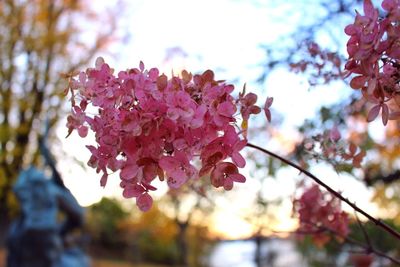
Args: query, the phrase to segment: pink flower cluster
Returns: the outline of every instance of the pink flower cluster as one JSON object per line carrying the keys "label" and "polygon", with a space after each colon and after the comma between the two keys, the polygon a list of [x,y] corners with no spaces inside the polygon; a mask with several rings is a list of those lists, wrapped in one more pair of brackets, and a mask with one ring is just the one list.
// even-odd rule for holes
{"label": "pink flower cluster", "polygon": [[[249,115],[261,112],[261,108],[256,107],[257,95],[241,93],[237,99],[232,96],[233,86],[214,79],[214,74],[210,69],[199,75],[193,75],[184,70],[180,77],[175,76],[169,79],[155,68],[146,71],[142,61],[139,67],[119,72],[116,77],[111,69],[100,57],[96,62],[96,68],[90,68],[70,78],[69,87],[71,94],[72,111],[68,118],[67,126],[70,134],[75,128],[81,137],[86,137],[89,127],[95,134],[97,146],[87,146],[91,153],[88,165],[103,173],[100,184],[105,187],[110,170],[113,172],[120,171],[121,186],[123,190],[123,197],[136,199],[137,206],[144,212],[152,206],[152,198],[148,192],[156,190],[152,183],[156,178],[167,183],[172,188],[179,188],[189,180],[208,175],[213,186],[230,190],[235,182],[243,183],[247,179],[239,173],[238,168],[243,168],[246,163],[240,152],[247,143],[245,135]],[[264,108],[265,113],[270,121],[269,107],[272,103],[272,98],[268,98]],[[236,125],[238,113],[242,115],[242,128]]]}
{"label": "pink flower cluster", "polygon": [[341,201],[327,192],[322,192],[317,184],[305,189],[305,190],[301,197],[297,199],[295,199],[293,204],[294,210],[299,216],[299,227],[297,231],[304,234],[312,234],[312,238],[315,244],[319,246],[322,246],[330,240],[331,233],[334,233],[337,239],[341,240],[347,236],[349,232],[348,226],[349,222],[348,216],[345,212],[341,210]]}
{"label": "pink flower cluster", "polygon": [[351,79],[350,86],[354,89],[362,89],[363,97],[373,105],[366,118],[369,122],[374,120],[381,111],[383,124],[386,125],[389,119],[400,119],[400,44],[400,0],[383,0],[382,7],[387,13],[384,18],[380,18],[378,9],[374,8],[371,0],[364,0],[363,8],[365,15],[362,15],[357,12],[355,22],[349,25],[345,29],[345,33],[350,36],[347,46],[349,57],[345,67],[349,75],[353,73],[357,75]]}

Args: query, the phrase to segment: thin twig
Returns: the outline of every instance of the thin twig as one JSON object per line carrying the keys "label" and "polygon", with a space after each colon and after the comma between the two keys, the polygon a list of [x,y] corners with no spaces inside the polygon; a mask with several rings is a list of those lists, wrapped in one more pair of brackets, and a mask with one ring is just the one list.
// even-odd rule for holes
{"label": "thin twig", "polygon": [[309,177],[336,197],[347,204],[357,212],[365,216],[369,220],[379,227],[383,229],[390,234],[400,240],[400,233],[398,232],[387,224],[379,219],[377,219],[360,208],[346,198],[343,197],[340,193],[336,191],[328,185],[314,175],[300,166],[274,153],[270,151],[256,145],[247,142],[247,146],[258,150],[281,161],[305,174],[305,175]]}
{"label": "thin twig", "polygon": [[373,247],[367,232],[366,231],[359,218],[357,213],[355,211],[355,216],[357,220],[359,226],[369,247],[369,250],[373,250]]}
{"label": "thin twig", "polygon": [[395,259],[381,251],[378,250],[372,247],[370,244],[366,245],[363,243],[357,240],[347,236],[344,236],[332,229],[325,227],[321,227],[325,230],[329,232],[334,235],[336,235],[342,238],[348,243],[358,246],[364,249],[366,254],[368,254],[372,253],[376,255],[387,259],[395,263],[400,265],[400,260]]}

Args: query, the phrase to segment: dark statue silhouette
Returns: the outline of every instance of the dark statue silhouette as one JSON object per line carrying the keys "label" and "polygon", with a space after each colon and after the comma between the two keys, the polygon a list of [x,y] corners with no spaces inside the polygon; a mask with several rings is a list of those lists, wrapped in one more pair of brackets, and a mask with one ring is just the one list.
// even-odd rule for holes
{"label": "dark statue silhouette", "polygon": [[[79,231],[82,227],[83,223],[84,211],[71,193],[65,186],[45,143],[46,134],[39,141],[39,146],[46,163],[51,169],[52,173],[52,177],[45,176],[45,173],[32,166],[21,172],[13,188],[21,208],[20,216],[13,222],[10,228],[7,240],[8,253],[7,258],[7,267],[90,267],[89,259],[85,254],[79,245],[80,234]],[[60,217],[63,218],[60,222]]]}

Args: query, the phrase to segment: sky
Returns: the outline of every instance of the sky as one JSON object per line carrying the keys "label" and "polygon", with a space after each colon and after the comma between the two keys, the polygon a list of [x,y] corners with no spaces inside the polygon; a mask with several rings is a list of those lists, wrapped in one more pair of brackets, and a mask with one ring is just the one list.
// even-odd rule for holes
{"label": "sky", "polygon": [[[343,96],[336,87],[326,87],[310,91],[304,77],[291,73],[284,69],[278,69],[269,75],[265,84],[255,83],[262,71],[260,64],[265,58],[265,54],[260,44],[271,42],[293,30],[296,20],[303,19],[295,12],[284,20],[277,20],[277,14],[283,14],[288,11],[289,6],[285,4],[276,9],[271,9],[266,6],[255,5],[250,1],[218,0],[205,0],[201,1],[189,0],[133,0],[127,2],[121,14],[121,26],[119,30],[124,38],[110,47],[111,53],[101,54],[110,65],[118,71],[138,66],[142,60],[147,68],[156,67],[167,74],[172,72],[177,73],[183,68],[195,73],[213,68],[217,78],[233,82],[238,89],[246,82],[247,88],[258,93],[261,104],[267,96],[274,96],[273,109],[285,115],[285,121],[281,126],[285,134],[280,141],[268,142],[269,148],[278,152],[281,146],[291,147],[286,141],[295,136],[294,126],[301,124],[307,118],[312,118],[319,105],[333,103]],[[98,201],[104,196],[120,196],[119,175],[111,176],[105,189],[99,186],[99,176],[94,170],[87,168],[77,168],[75,158],[85,163],[91,156],[84,146],[93,143],[93,135],[81,140],[76,133],[62,142],[62,148],[69,156],[59,163],[65,175],[67,185],[82,205],[86,206]],[[218,211],[211,221],[214,231],[226,237],[239,238],[250,235],[255,231],[243,217],[252,206],[252,201],[260,186],[259,180],[254,179],[252,169],[246,168],[242,171],[249,179],[245,184],[237,186],[233,192],[226,193],[215,199]],[[270,226],[277,231],[289,231],[295,226],[295,222],[289,219],[291,210],[290,195],[295,191],[295,185],[299,178],[298,174],[295,170],[283,169],[278,172],[277,178],[268,178],[264,186],[266,195],[287,197],[280,209],[275,212],[279,221]],[[369,192],[363,190],[361,185],[347,177],[340,177],[324,166],[317,166],[313,170],[320,175],[327,177],[334,188],[340,188],[346,193],[346,188],[352,191],[355,187],[360,189],[355,201],[368,207]],[[105,7],[115,2],[102,0],[95,3],[103,3]],[[66,128],[59,127],[59,136],[65,136]],[[160,185],[159,196],[165,192],[166,188]],[[175,57],[170,58],[167,51],[175,51]]]}

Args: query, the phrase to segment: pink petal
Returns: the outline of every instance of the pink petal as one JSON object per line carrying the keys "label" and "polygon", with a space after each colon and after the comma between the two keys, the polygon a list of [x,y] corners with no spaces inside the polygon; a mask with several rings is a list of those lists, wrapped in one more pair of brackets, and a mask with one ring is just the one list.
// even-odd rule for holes
{"label": "pink petal", "polygon": [[136,191],[134,191],[131,187],[127,188],[129,187],[125,188],[124,189],[122,193],[122,194],[124,198],[128,198],[137,197],[137,195],[138,195]]}
{"label": "pink petal", "polygon": [[139,169],[137,165],[135,164],[126,164],[121,170],[120,174],[120,178],[122,179],[129,180],[133,179],[137,174]]}
{"label": "pink petal", "polygon": [[357,76],[352,79],[350,83],[351,88],[355,89],[359,89],[363,87],[367,81],[368,77],[364,76],[360,75],[362,76]]}
{"label": "pink petal", "polygon": [[387,126],[385,125],[387,124],[389,117],[389,109],[387,105],[385,104],[383,104],[382,107],[382,119],[383,125]]}
{"label": "pink petal", "polygon": [[266,118],[267,118],[268,122],[271,122],[272,118],[271,119],[271,114],[270,110],[265,108],[264,110]]}
{"label": "pink petal", "polygon": [[370,94],[372,94],[376,87],[377,83],[377,79],[375,78],[368,81],[367,93],[368,92]]}
{"label": "pink petal", "polygon": [[186,181],[186,179],[184,177],[180,176],[176,177],[168,177],[167,182],[168,186],[175,189],[180,188]]}
{"label": "pink petal", "polygon": [[236,111],[236,107],[230,102],[228,101],[226,101],[218,105],[218,113],[223,116],[228,117],[232,116]]}
{"label": "pink petal", "polygon": [[358,65],[355,60],[351,59],[353,60],[349,60],[345,65],[345,69],[348,70],[352,70],[356,68],[357,68]]}
{"label": "pink petal", "polygon": [[249,112],[252,114],[257,114],[261,112],[261,108],[257,106],[253,106],[249,107]]}
{"label": "pink petal", "polygon": [[353,57],[358,51],[359,49],[358,45],[349,43],[347,45],[347,52],[349,56],[349,57]]}
{"label": "pink petal", "polygon": [[151,69],[150,69],[148,74],[150,79],[154,81],[158,78],[159,74],[159,70],[157,68],[153,68]]}
{"label": "pink petal", "polygon": [[233,161],[237,167],[241,168],[245,167],[246,163],[245,159],[242,157],[240,153],[236,152],[234,152],[231,157]]}
{"label": "pink petal", "polygon": [[267,97],[264,107],[267,108],[271,107],[271,106],[273,102],[273,97]]}
{"label": "pink petal", "polygon": [[87,136],[88,132],[88,127],[86,126],[82,126],[78,128],[78,132],[79,136],[83,138]]}
{"label": "pink petal", "polygon": [[207,174],[208,174],[208,173],[214,166],[215,165],[208,164],[203,166],[202,167],[199,172],[199,177],[201,177]]}
{"label": "pink petal", "polygon": [[223,186],[225,190],[229,191],[230,190],[233,188],[233,180],[228,177],[228,178],[225,179],[224,182]]}
{"label": "pink petal", "polygon": [[102,57],[98,57],[95,62],[95,66],[97,70],[100,70],[102,66],[105,62],[103,58]]}
{"label": "pink petal", "polygon": [[176,160],[181,163],[185,165],[189,165],[189,161],[187,157],[186,153],[185,153],[182,151],[175,151],[174,158]]}
{"label": "pink petal", "polygon": [[244,183],[246,180],[245,176],[241,175],[243,174],[235,173],[237,174],[232,174],[228,176],[235,182]]}
{"label": "pink petal", "polygon": [[144,186],[146,190],[155,191],[157,190],[157,188],[150,184],[145,183],[141,184]]}
{"label": "pink petal", "polygon": [[219,163],[211,172],[210,178],[211,180],[211,184],[215,187],[217,188],[223,186],[224,182],[223,175],[224,177],[224,174],[221,169],[217,167],[221,165],[221,163]]}
{"label": "pink petal", "polygon": [[[186,140],[182,138],[178,139],[175,139],[173,142],[173,146],[175,150],[180,150],[184,149],[188,147]],[[178,156],[177,158],[175,154],[175,158],[178,159]]]}
{"label": "pink petal", "polygon": [[202,126],[204,121],[204,115],[205,115],[207,111],[207,107],[203,104],[196,108],[196,109],[192,120],[190,124],[191,124],[191,127],[194,128],[194,129]]}
{"label": "pink petal", "polygon": [[123,193],[122,193],[124,198],[128,198],[137,197],[144,193],[145,192],[144,188],[138,185],[129,185],[124,188]]}
{"label": "pink petal", "polygon": [[177,163],[175,159],[171,156],[163,156],[159,161],[159,166],[166,171],[169,170],[173,169],[176,165]]}
{"label": "pink petal", "polygon": [[234,149],[235,151],[239,151],[243,149],[247,144],[247,140],[245,139],[243,140],[241,140],[234,145]]}
{"label": "pink petal", "polygon": [[145,212],[149,210],[151,208],[153,201],[152,197],[147,193],[145,193],[136,198],[136,204],[139,208],[141,211]]}
{"label": "pink petal", "polygon": [[268,121],[271,122],[271,113],[269,109],[271,106],[273,102],[273,98],[271,97],[267,97],[266,101],[264,105],[264,109],[265,115]]}
{"label": "pink petal", "polygon": [[344,31],[345,31],[346,34],[350,36],[356,34],[357,32],[357,28],[352,24],[346,26]]}
{"label": "pink petal", "polygon": [[145,68],[144,63],[141,61],[140,60],[139,68],[141,72],[143,72]]}
{"label": "pink petal", "polygon": [[226,126],[223,139],[225,144],[232,145],[236,142],[239,138],[236,132],[234,127],[231,125],[227,125],[229,126]]}
{"label": "pink petal", "polygon": [[245,100],[246,100],[248,105],[252,105],[256,103],[257,101],[257,95],[253,93],[249,93],[245,96]]}
{"label": "pink petal", "polygon": [[184,91],[179,91],[175,96],[175,98],[174,99],[177,105],[183,108],[188,106],[190,104],[191,100],[190,95]]}
{"label": "pink petal", "polygon": [[381,105],[375,105],[369,112],[367,117],[367,121],[370,122],[371,122],[376,119],[376,118],[379,114],[381,107]]}
{"label": "pink petal", "polygon": [[101,187],[105,187],[107,182],[108,174],[106,173],[104,173],[101,178],[100,181],[100,183]]}
{"label": "pink petal", "polygon": [[364,12],[367,17],[373,18],[375,9],[374,8],[373,4],[372,4],[371,0],[364,0],[364,4],[363,6]]}
{"label": "pink petal", "polygon": [[79,75],[79,82],[83,84],[87,81],[86,80],[87,77],[85,72],[80,72]]}
{"label": "pink petal", "polygon": [[180,110],[181,109],[172,107],[168,109],[167,113],[167,117],[173,121],[175,121],[179,118],[180,114]]}
{"label": "pink petal", "polygon": [[383,4],[381,5],[384,10],[389,11],[396,6],[396,1],[392,0],[385,0],[381,3]]}
{"label": "pink petal", "polygon": [[91,145],[86,145],[86,148],[93,154],[97,154],[97,148]]}
{"label": "pink petal", "polygon": [[232,93],[233,89],[234,91],[234,86],[232,85],[225,85],[224,88],[224,92],[228,94]]}

